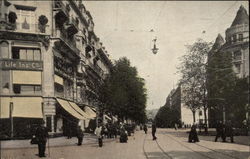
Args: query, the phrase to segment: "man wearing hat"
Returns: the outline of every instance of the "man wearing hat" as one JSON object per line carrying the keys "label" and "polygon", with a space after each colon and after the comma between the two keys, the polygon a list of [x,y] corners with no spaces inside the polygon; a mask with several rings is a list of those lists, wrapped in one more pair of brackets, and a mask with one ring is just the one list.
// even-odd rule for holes
{"label": "man wearing hat", "polygon": [[45,126],[45,122],[43,120],[42,122],[38,127],[36,130],[36,131],[35,135],[38,143],[39,157],[46,157],[45,154],[46,145],[47,139],[49,135],[48,134],[48,130]]}

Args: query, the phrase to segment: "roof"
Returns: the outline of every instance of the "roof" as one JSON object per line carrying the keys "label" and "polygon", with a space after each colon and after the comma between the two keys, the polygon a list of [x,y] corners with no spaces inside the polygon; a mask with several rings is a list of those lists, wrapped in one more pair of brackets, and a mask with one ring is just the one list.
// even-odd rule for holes
{"label": "roof", "polygon": [[212,48],[212,50],[218,49],[224,44],[224,40],[222,36],[220,35],[222,34],[218,34],[218,35]]}
{"label": "roof", "polygon": [[232,27],[238,25],[245,24],[249,24],[249,15],[247,13],[246,9],[241,5],[233,22],[231,26]]}

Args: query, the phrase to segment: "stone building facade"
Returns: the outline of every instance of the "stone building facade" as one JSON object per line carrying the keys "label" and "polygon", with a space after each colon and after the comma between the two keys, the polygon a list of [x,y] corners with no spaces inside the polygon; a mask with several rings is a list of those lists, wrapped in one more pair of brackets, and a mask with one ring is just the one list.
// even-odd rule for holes
{"label": "stone building facade", "polygon": [[191,126],[194,122],[197,124],[204,124],[205,122],[204,113],[203,109],[200,109],[196,110],[195,115],[195,122],[193,119],[193,114],[191,110],[191,109],[188,108],[183,101],[183,98],[185,94],[182,89],[182,85],[180,84],[177,88],[172,90],[167,98],[165,106],[167,106],[173,109],[177,110],[178,114],[178,117],[181,123],[182,127],[187,126]]}
{"label": "stone building facade", "polygon": [[62,133],[66,135],[69,131],[79,125],[83,128],[87,127],[90,120],[95,118],[98,110],[98,88],[110,71],[112,64],[107,53],[99,39],[94,32],[94,24],[93,19],[89,11],[87,11],[81,0],[77,1],[64,1],[60,0],[46,1],[15,1],[1,0],[0,3],[0,74],[1,81],[0,85],[1,97],[0,101],[1,105],[1,115],[0,117],[3,122],[0,135],[5,136],[14,137],[27,135],[24,130],[30,131],[34,125],[44,119],[51,134]]}
{"label": "stone building facade", "polygon": [[[229,54],[232,58],[232,68],[234,72],[238,78],[248,78],[249,81],[249,16],[246,10],[243,6],[240,6],[239,10],[238,10],[235,18],[232,23],[230,27],[226,29],[225,34],[226,35],[225,40],[223,38],[219,33],[212,48],[208,56],[208,65],[213,59],[213,55],[216,54]],[[215,126],[217,121],[220,120],[226,120],[222,117],[223,115],[222,110],[218,111],[218,110],[209,109],[209,117],[211,126],[213,127]],[[210,78],[209,79],[209,74],[208,77],[208,83]],[[208,88],[208,95],[210,93]],[[208,97],[211,101],[210,97]]]}

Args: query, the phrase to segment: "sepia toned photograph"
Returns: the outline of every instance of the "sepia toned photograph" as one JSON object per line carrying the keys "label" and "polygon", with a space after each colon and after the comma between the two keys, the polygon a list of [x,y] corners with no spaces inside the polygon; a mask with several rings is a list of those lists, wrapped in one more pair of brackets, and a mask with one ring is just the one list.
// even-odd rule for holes
{"label": "sepia toned photograph", "polygon": [[250,124],[249,85],[249,1],[225,1],[137,0],[123,1],[95,0],[0,0],[0,159],[37,159],[41,158],[54,159],[250,159]]}

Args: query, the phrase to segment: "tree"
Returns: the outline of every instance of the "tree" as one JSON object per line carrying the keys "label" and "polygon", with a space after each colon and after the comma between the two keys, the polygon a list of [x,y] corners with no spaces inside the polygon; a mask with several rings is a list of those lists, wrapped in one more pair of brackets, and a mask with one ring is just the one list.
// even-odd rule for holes
{"label": "tree", "polygon": [[147,98],[144,80],[138,76],[137,68],[130,66],[130,61],[126,58],[122,58],[116,61],[112,70],[109,77],[107,77],[103,84],[100,88],[100,100],[102,104],[102,108],[107,111],[111,112],[113,114],[118,115],[119,119],[131,119],[138,122],[144,123],[146,120],[146,114],[145,110],[146,106],[146,100]]}
{"label": "tree", "polygon": [[[194,123],[196,121],[195,116],[195,112],[202,107],[203,107],[205,119],[205,125],[207,125],[207,98],[206,81],[207,61],[208,53],[211,48],[212,43],[206,42],[201,39],[198,39],[195,43],[191,45],[187,45],[187,53],[180,58],[181,62],[179,67],[177,68],[182,77],[180,81],[180,83],[182,87],[183,93],[183,97],[182,99],[184,103],[193,113],[193,119]],[[207,129],[204,130],[207,131]]]}
{"label": "tree", "polygon": [[155,117],[155,120],[157,127],[167,128],[174,127],[174,125],[175,123],[180,124],[180,120],[179,118],[178,111],[175,109],[171,109],[170,107],[166,106],[162,106],[158,111]]}
{"label": "tree", "polygon": [[210,110],[211,126],[215,126],[215,125],[218,120],[222,121],[222,119],[225,123],[226,117],[226,112],[228,115],[228,111],[229,111],[232,104],[229,99],[232,98],[233,89],[234,89],[236,82],[236,76],[233,70],[232,61],[232,54],[228,52],[224,52],[220,49],[214,52],[211,52],[209,59],[207,70],[207,77],[208,101],[208,106]]}

